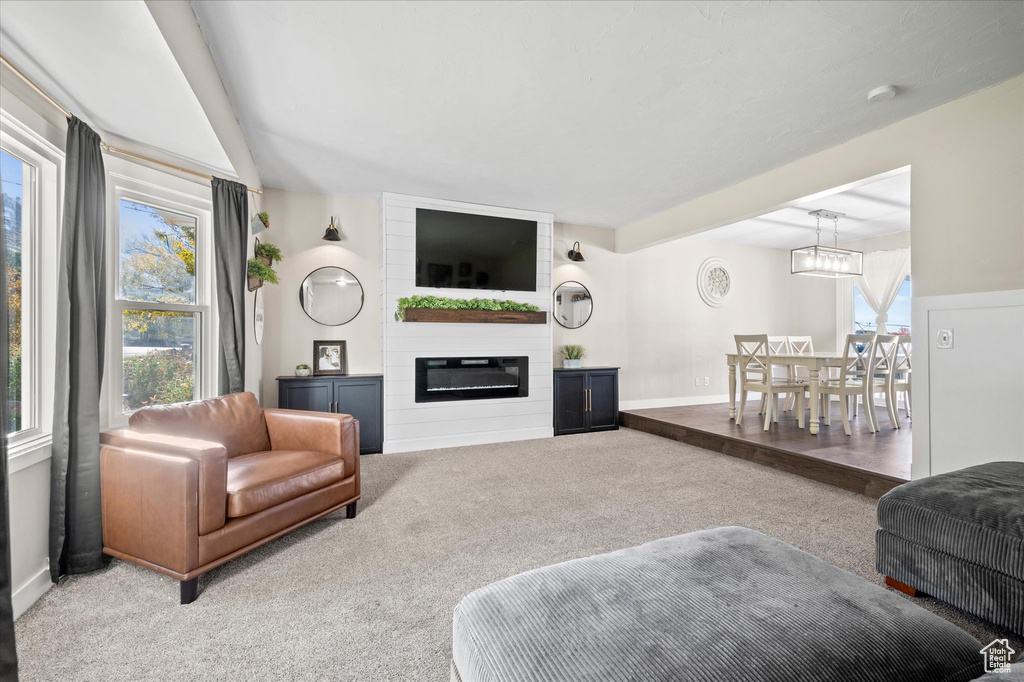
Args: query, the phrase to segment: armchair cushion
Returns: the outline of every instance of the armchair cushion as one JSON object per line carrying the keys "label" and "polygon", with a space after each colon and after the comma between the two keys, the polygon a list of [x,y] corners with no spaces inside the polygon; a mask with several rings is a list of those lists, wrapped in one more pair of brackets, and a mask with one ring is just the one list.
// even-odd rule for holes
{"label": "armchair cushion", "polygon": [[227,516],[233,518],[246,516],[288,501],[342,480],[345,475],[344,461],[338,454],[309,450],[268,450],[232,457],[227,464]]}
{"label": "armchair cushion", "polygon": [[228,458],[271,449],[270,440],[262,410],[253,394],[246,391],[192,403],[145,407],[134,412],[129,419],[129,428],[133,431],[147,433],[178,434],[193,438],[222,444],[226,448]]}

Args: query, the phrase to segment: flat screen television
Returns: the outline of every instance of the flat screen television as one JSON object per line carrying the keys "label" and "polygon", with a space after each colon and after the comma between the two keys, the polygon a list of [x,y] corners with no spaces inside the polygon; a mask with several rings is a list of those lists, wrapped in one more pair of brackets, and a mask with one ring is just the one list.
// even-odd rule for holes
{"label": "flat screen television", "polygon": [[416,287],[481,289],[508,291],[536,291],[537,235],[537,222],[533,221],[417,208],[416,213]]}

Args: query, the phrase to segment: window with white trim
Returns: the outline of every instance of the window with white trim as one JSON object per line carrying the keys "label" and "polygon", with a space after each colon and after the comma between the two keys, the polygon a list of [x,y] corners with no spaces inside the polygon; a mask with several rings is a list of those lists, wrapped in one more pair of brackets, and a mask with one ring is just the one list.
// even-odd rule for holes
{"label": "window with white trim", "polygon": [[8,421],[9,453],[11,457],[35,447],[48,437],[51,429],[53,388],[54,331],[56,315],[56,261],[60,207],[60,178],[64,156],[55,146],[4,111],[0,111],[0,188],[5,236],[5,313],[8,317]]}
{"label": "window with white trim", "polygon": [[[113,224],[114,247],[113,304],[109,312],[112,336],[108,356],[112,362],[107,375],[110,425],[122,423],[131,412],[145,406],[186,402],[212,396],[216,376],[213,352],[215,341],[212,299],[212,239],[209,201],[112,172],[107,183],[114,186],[109,219]],[[167,177],[178,185],[179,179]]]}
{"label": "window with white trim", "polygon": [[14,434],[34,426],[35,415],[30,397],[34,390],[34,362],[30,319],[32,308],[31,297],[34,291],[31,242],[33,218],[32,214],[36,167],[0,146],[0,191],[2,195],[5,250],[6,313],[8,321],[8,412],[7,434]]}

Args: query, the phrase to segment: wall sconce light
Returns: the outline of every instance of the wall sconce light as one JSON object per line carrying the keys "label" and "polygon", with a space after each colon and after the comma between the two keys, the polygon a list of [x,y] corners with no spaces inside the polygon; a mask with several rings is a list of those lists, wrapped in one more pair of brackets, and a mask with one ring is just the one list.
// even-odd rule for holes
{"label": "wall sconce light", "polygon": [[322,240],[336,242],[341,241],[339,230],[335,225],[333,215],[331,221],[322,238]]}
{"label": "wall sconce light", "polygon": [[568,252],[567,256],[571,261],[578,262],[583,262],[586,260],[580,250],[580,243],[576,240],[572,249]]}

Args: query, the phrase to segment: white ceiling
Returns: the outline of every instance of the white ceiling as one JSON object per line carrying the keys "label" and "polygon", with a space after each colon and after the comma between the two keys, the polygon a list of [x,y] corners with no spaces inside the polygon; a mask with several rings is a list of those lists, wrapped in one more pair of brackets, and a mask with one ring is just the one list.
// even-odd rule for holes
{"label": "white ceiling", "polygon": [[33,2],[18,0],[3,0],[0,15],[0,52],[65,107],[101,133],[109,133],[228,175],[236,175],[208,120],[143,1]]}
{"label": "white ceiling", "polygon": [[[815,243],[815,216],[808,215],[809,211],[823,209],[847,214],[839,220],[839,243],[909,230],[911,213],[910,172],[905,172],[811,201],[801,201],[793,205],[764,215],[700,233],[697,237],[708,240],[734,243],[752,246],[790,250]],[[831,221],[822,220],[821,244],[829,245],[833,243],[833,225]]]}
{"label": "white ceiling", "polygon": [[[369,196],[383,190],[555,212],[559,221],[616,227],[742,180],[1024,72],[1024,2],[695,2],[685,3],[621,2],[191,2],[194,7],[265,184],[286,189]],[[866,92],[887,82],[899,86],[903,94],[888,103],[867,103]]]}

